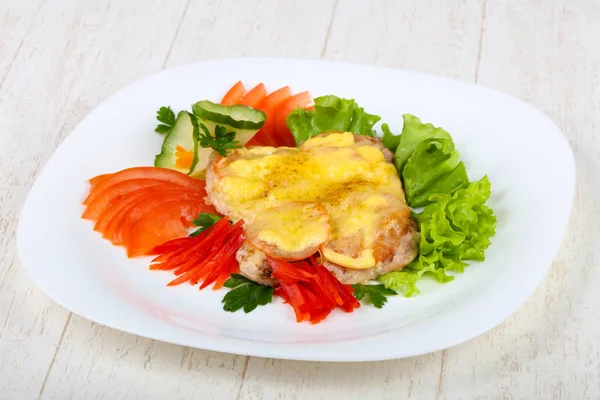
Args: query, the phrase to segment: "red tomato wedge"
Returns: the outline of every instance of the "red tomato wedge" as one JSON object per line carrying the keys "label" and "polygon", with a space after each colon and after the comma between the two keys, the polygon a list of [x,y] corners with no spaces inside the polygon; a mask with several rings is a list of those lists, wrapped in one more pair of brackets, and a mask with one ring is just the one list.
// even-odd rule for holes
{"label": "red tomato wedge", "polygon": [[175,184],[173,184],[168,182],[158,181],[162,183],[158,186],[149,186],[126,194],[110,202],[109,206],[105,208],[103,212],[99,216],[93,230],[103,233],[105,238],[110,235],[106,234],[112,230],[110,228],[119,215],[123,215],[122,212],[128,207],[133,205],[135,201],[140,199],[149,195],[167,194],[168,193],[172,194],[195,193],[202,195],[206,195],[205,191],[187,189]]}
{"label": "red tomato wedge", "polygon": [[239,104],[245,105],[249,107],[256,108],[261,101],[266,97],[267,93],[264,85],[265,84],[261,83],[256,86],[246,93],[240,101]]}
{"label": "red tomato wedge", "polygon": [[180,172],[164,168],[148,167],[134,167],[117,172],[91,189],[90,193],[83,204],[88,204],[96,198],[103,191],[110,186],[123,181],[135,179],[154,179],[174,183],[187,188],[201,190],[204,188],[205,182],[190,177]]}
{"label": "red tomato wedge", "polygon": [[128,257],[134,257],[144,255],[158,245],[177,238],[187,235],[187,228],[191,227],[191,222],[198,214],[206,209],[206,205],[202,202],[194,200],[177,200],[161,204],[142,216],[135,224],[128,235],[127,248]]}
{"label": "red tomato wedge", "polygon": [[299,93],[288,98],[279,104],[274,113],[274,118],[275,130],[278,143],[279,143],[283,146],[295,147],[296,143],[295,139],[287,126],[286,119],[291,112],[299,108],[306,108],[312,101],[312,97],[308,91]]}
{"label": "red tomato wedge", "polygon": [[246,91],[241,81],[238,81],[226,94],[223,98],[221,102],[222,105],[233,105],[238,104],[246,92]]}
{"label": "red tomato wedge", "polygon": [[275,122],[273,121],[276,108],[285,100],[291,96],[291,90],[288,85],[273,92],[264,98],[257,107],[257,108],[265,113],[266,117],[265,123],[259,131],[248,143],[248,145],[257,145],[278,146],[278,142],[275,136]]}

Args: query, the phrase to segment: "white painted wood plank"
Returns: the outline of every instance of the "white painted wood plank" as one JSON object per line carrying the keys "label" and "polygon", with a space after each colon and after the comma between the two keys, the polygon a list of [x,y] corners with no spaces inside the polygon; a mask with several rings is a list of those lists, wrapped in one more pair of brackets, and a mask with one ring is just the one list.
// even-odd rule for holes
{"label": "white painted wood plank", "polygon": [[598,134],[600,117],[600,3],[593,1],[575,1],[512,0],[508,1],[488,1],[478,76],[479,82],[525,99],[546,113],[563,129],[574,150],[577,166],[577,190],[569,232],[546,280],[527,303],[506,322],[489,334],[448,351],[443,375],[442,398],[505,399],[600,399],[600,294],[600,202],[600,138]]}
{"label": "white painted wood plank", "polygon": [[257,0],[252,1],[230,0],[220,1],[192,2],[187,13],[166,66],[173,66],[207,59],[250,56],[283,56],[315,59],[320,57],[333,13],[334,0],[277,1]]}
{"label": "white painted wood plank", "polygon": [[[158,1],[139,7],[130,2],[97,1],[93,2],[68,0],[59,2],[49,2],[39,12],[0,90],[0,207],[2,211],[0,225],[0,397],[8,399],[37,397],[62,336],[69,313],[56,305],[37,290],[21,270],[16,254],[14,235],[19,211],[34,177],[62,139],[82,117],[111,92],[141,75],[160,70],[182,16],[184,1],[174,2]],[[148,33],[147,26],[154,26]]]}
{"label": "white painted wood plank", "polygon": [[80,399],[167,399],[171,400],[201,397],[208,399],[236,399],[247,358],[221,353],[203,351],[142,338],[99,326],[81,318],[74,316],[65,336],[60,350],[43,394],[41,398],[62,400],[67,398]]}
{"label": "white painted wood plank", "polygon": [[23,1],[8,1],[0,2],[0,87],[9,72],[17,54],[21,50],[25,38],[32,27],[36,16],[42,3],[42,0]]}
{"label": "white painted wood plank", "polygon": [[413,399],[432,399],[436,397],[440,365],[439,353],[397,361],[361,363],[329,363],[305,362],[250,358],[241,393],[241,399],[275,399],[298,400],[303,399],[312,400],[337,398],[352,399]]}
{"label": "white painted wood plank", "polygon": [[[449,2],[436,0],[399,2],[378,0],[374,1],[339,0],[323,58],[412,69],[470,80],[474,80],[481,27],[482,5],[480,1]],[[250,359],[242,388],[241,399],[327,399],[337,395],[350,399],[381,398],[398,398],[433,399],[438,395],[439,381],[442,365],[442,352],[409,359],[376,363],[337,364]]]}
{"label": "white painted wood plank", "polygon": [[459,1],[437,0],[405,1],[375,0],[371,1],[351,0],[340,0],[339,2],[324,58],[415,70],[472,81],[474,77],[482,19],[482,0],[463,0]]}

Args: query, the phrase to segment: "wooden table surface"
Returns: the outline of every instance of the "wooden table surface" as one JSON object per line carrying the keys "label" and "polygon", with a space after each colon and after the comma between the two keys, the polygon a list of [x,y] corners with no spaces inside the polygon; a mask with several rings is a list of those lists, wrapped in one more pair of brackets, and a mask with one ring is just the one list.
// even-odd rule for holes
{"label": "wooden table surface", "polygon": [[[327,399],[334,396],[346,399],[600,399],[600,2],[596,0],[365,0],[241,1],[148,0],[144,1],[4,0],[0,2],[0,399]],[[42,294],[26,276],[16,255],[15,231],[20,209],[32,183],[54,150],[84,116],[112,93],[140,77],[189,62],[224,57],[257,55],[339,60],[415,70],[473,81],[525,99],[551,117],[562,128],[572,147],[577,162],[577,191],[570,226],[560,251],[545,281],[521,309],[497,328],[465,344],[428,355],[396,361],[345,364],[285,361],[223,354],[156,342],[96,325],[70,313]]]}

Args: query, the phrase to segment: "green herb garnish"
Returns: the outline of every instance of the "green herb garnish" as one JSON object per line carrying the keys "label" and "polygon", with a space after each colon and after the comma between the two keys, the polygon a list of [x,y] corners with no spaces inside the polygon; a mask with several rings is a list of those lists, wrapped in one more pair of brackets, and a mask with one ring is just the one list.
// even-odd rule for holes
{"label": "green herb garnish", "polygon": [[176,117],[174,113],[169,106],[162,106],[157,112],[156,119],[162,124],[158,124],[155,129],[155,132],[163,134],[168,134],[173,128],[175,124]]}
{"label": "green herb garnish", "polygon": [[193,220],[193,224],[200,228],[189,235],[191,236],[195,236],[203,232],[207,229],[212,226],[219,221],[223,217],[218,215],[210,213],[200,213],[197,218]]}
{"label": "green herb garnish", "polygon": [[251,312],[259,305],[263,306],[271,302],[274,290],[271,286],[262,285],[250,280],[239,274],[232,274],[230,278],[224,283],[224,286],[233,289],[225,295],[222,301],[224,305],[223,308],[225,311],[234,312],[242,308],[246,314]]}
{"label": "green herb garnish", "polygon": [[235,140],[236,136],[236,132],[232,131],[228,132],[225,126],[220,125],[216,125],[214,135],[212,136],[205,125],[201,123],[197,124],[201,130],[198,134],[198,144],[204,148],[211,148],[223,157],[227,156],[228,149],[229,150],[237,148],[241,148],[240,142]]}
{"label": "green herb garnish", "polygon": [[354,289],[354,295],[359,302],[367,297],[370,303],[377,308],[382,308],[387,301],[387,296],[393,296],[398,294],[397,292],[391,289],[387,288],[382,284],[371,284],[367,285],[359,284],[353,284],[352,286]]}

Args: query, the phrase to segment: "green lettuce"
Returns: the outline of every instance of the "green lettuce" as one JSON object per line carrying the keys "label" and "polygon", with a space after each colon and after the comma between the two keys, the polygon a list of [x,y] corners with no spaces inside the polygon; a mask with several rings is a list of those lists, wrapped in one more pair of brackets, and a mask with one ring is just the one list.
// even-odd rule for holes
{"label": "green lettuce", "polygon": [[408,270],[403,270],[386,274],[379,277],[378,280],[386,287],[401,293],[406,297],[410,297],[419,294],[420,292],[417,286],[416,282],[420,280],[421,276],[416,271]]}
{"label": "green lettuce", "polygon": [[383,145],[391,151],[395,152],[400,142],[400,135],[394,135],[391,131],[387,123],[383,123],[381,127],[383,134],[381,140]]}
{"label": "green lettuce", "polygon": [[492,210],[485,204],[489,197],[491,185],[488,178],[485,176],[480,180],[469,184],[466,188],[457,190],[454,194],[438,194],[431,196],[433,202],[424,208],[422,212],[414,216],[420,228],[420,234],[419,253],[418,257],[401,271],[384,275],[378,279],[386,286],[396,290],[402,287],[406,287],[404,295],[408,297],[419,292],[415,290],[417,280],[426,274],[432,276],[441,283],[447,283],[455,278],[446,272],[453,271],[462,273],[467,265],[466,260],[485,261],[484,253],[491,243],[490,238],[495,234],[496,224],[496,218]]}
{"label": "green lettuce", "polygon": [[298,109],[290,113],[287,118],[286,122],[295,139],[298,144],[321,133],[328,132],[350,132],[361,135],[374,136],[375,132],[372,127],[380,120],[379,116],[369,114],[352,99],[345,99],[332,95],[318,97],[314,99],[314,111]]}
{"label": "green lettuce", "polygon": [[420,119],[410,114],[403,115],[404,123],[401,135],[393,135],[386,125],[382,126],[383,133],[382,142],[386,147],[395,151],[394,160],[398,172],[402,179],[408,205],[412,207],[423,207],[431,202],[430,197],[435,194],[442,193],[452,193],[461,188],[465,187],[469,182],[465,166],[460,160],[460,156],[449,133],[441,128],[422,123]]}
{"label": "green lettuce", "polygon": [[402,132],[399,136],[398,143],[394,158],[395,164],[399,172],[402,171],[409,158],[414,152],[422,141],[435,138],[440,139],[447,139],[451,140],[450,134],[442,128],[434,127],[431,123],[423,124],[419,118],[410,114],[403,114],[403,120],[404,122]]}
{"label": "green lettuce", "polygon": [[451,139],[427,139],[420,142],[402,169],[402,175],[407,202],[412,207],[421,207],[430,203],[432,195],[440,193],[452,193],[458,189],[465,186],[469,183],[464,163],[460,161],[460,156]]}

